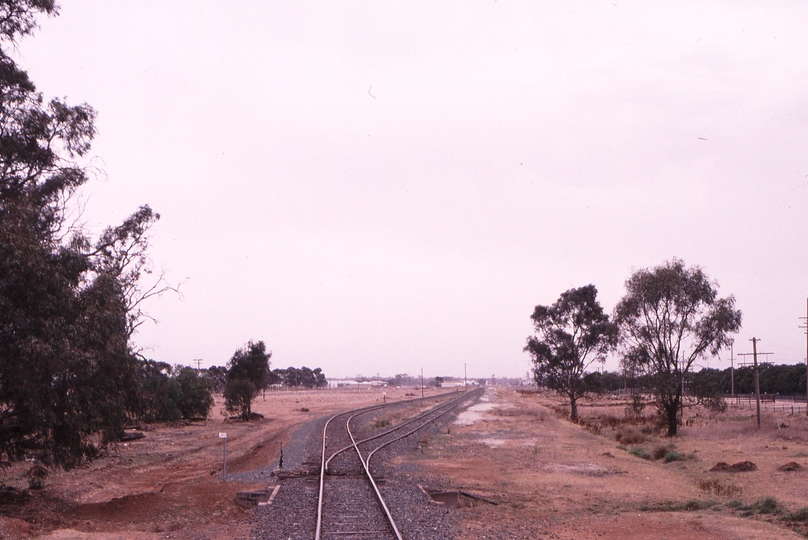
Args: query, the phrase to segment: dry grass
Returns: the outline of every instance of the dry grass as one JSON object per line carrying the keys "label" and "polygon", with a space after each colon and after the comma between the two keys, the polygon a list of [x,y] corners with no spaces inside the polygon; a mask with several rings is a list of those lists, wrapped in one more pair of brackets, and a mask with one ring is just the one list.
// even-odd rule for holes
{"label": "dry grass", "polygon": [[[808,530],[808,510],[805,506],[804,469],[808,465],[808,421],[802,418],[765,415],[761,431],[745,410],[730,409],[722,415],[688,404],[678,436],[669,439],[658,427],[654,408],[646,406],[641,417],[635,414],[630,401],[616,396],[581,401],[577,423],[568,422],[569,407],[549,392],[520,399],[498,390],[495,413],[483,416],[484,422],[451,429],[451,436],[431,443],[423,462],[449,485],[469,486],[519,503],[509,508],[464,507],[458,538],[535,537],[629,539],[664,537],[674,540],[749,538],[796,538]],[[738,463],[755,462],[759,470],[748,472],[708,472],[717,462]],[[551,413],[540,427],[534,422],[539,410]],[[441,462],[433,460],[438,455],[462,456]],[[497,445],[478,444],[496,435]],[[467,438],[478,443],[471,446],[460,442]],[[520,403],[519,408],[509,408],[508,403]]]}

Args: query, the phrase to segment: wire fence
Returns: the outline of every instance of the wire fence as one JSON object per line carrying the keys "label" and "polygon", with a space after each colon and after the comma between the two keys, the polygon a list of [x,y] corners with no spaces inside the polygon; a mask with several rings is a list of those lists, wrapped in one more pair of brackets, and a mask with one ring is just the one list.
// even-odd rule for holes
{"label": "wire fence", "polygon": [[[760,397],[760,406],[762,412],[770,412],[794,415],[806,415],[806,396],[782,396],[766,395],[762,394]],[[756,410],[756,399],[754,394],[749,395],[722,396],[727,405],[733,408],[743,410]]]}

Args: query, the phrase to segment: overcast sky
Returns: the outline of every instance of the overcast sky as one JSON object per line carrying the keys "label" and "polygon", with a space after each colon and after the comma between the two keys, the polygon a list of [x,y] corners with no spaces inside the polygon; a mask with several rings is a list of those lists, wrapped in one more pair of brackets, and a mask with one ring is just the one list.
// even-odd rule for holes
{"label": "overcast sky", "polygon": [[[92,152],[98,173],[82,193],[87,224],[95,230],[118,223],[146,202],[163,216],[152,235],[151,259],[182,292],[153,301],[147,308],[160,324],[146,324],[135,338],[148,357],[178,364],[222,365],[249,340],[264,340],[273,353],[272,367],[322,367],[328,376],[387,374],[462,375],[466,363],[469,376],[523,376],[531,366],[524,347],[534,305],[553,303],[564,290],[593,283],[606,310],[613,309],[631,272],[678,257],[718,280],[721,296],[733,294],[744,317],[735,352],[750,352],[753,335],[776,363],[804,362],[806,337],[798,327],[806,313],[808,285],[808,6],[804,1],[762,2],[518,2],[502,1],[422,2],[110,1],[62,0],[61,16],[41,21],[41,30],[20,42],[16,56],[46,97],[66,96],[71,103],[87,102],[98,110],[98,134]],[[709,361],[711,367],[729,367],[729,352]]]}

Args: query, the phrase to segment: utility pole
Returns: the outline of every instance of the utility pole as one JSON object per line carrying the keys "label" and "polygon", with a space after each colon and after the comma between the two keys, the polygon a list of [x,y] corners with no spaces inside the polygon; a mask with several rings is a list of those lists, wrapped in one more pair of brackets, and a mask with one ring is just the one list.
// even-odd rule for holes
{"label": "utility pole", "polygon": [[201,368],[201,363],[202,359],[194,359],[193,362],[195,362],[197,365],[197,370],[198,372]]}
{"label": "utility pole", "polygon": [[464,363],[464,390],[468,389],[467,388],[467,370],[466,363]]}
{"label": "utility pole", "polygon": [[423,368],[421,368],[421,389],[422,399],[424,396],[424,392],[423,373]]}
{"label": "utility pole", "polygon": [[757,339],[753,337],[751,340],[753,344],[754,373],[755,377],[756,408],[757,416],[757,424],[758,430],[761,426],[760,411],[760,398],[759,377],[759,373],[757,359],[757,352],[756,347]]}
{"label": "utility pole", "polygon": [[[757,425],[759,429],[761,425],[760,408],[760,398],[759,375],[757,356],[759,354],[769,355],[773,353],[757,353],[756,343],[762,340],[754,337],[749,340],[753,342],[753,353],[752,353],[754,364],[755,387],[757,418]],[[739,353],[739,356],[747,356],[751,353]]]}
{"label": "utility pole", "polygon": [[807,322],[799,328],[806,328],[806,335],[807,339],[806,346],[806,415],[808,415],[808,304],[807,307],[807,317],[799,317]]}
{"label": "utility pole", "polygon": [[734,339],[730,339],[731,351],[731,395],[733,399],[735,397],[734,376]]}

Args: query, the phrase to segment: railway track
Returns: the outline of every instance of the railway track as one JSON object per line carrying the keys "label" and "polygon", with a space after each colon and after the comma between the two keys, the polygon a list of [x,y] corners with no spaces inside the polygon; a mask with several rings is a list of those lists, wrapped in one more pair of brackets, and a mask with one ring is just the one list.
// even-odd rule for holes
{"label": "railway track", "polygon": [[[390,458],[427,442],[428,436],[446,428],[437,426],[462,404],[477,397],[482,389],[465,393],[452,392],[346,411],[301,426],[285,449],[287,469],[272,469],[278,483],[271,491],[271,502],[252,511],[250,519],[253,523],[252,539],[261,540],[281,538],[286,540],[367,539],[447,540],[453,537],[451,519],[443,508],[429,503],[429,498],[415,482],[398,476],[397,469],[390,464]],[[245,480],[260,481],[267,468],[251,473]],[[384,501],[395,526],[391,525],[380,501]],[[265,498],[270,490],[261,491]]]}
{"label": "railway track", "polygon": [[[402,535],[395,521],[395,509],[391,509],[385,501],[380,485],[386,482],[371,469],[371,458],[378,452],[398,441],[407,438],[446,415],[465,402],[479,395],[480,389],[461,394],[378,433],[371,435],[372,431],[384,425],[385,419],[379,419],[379,413],[385,414],[389,411],[422,400],[414,400],[342,412],[330,418],[323,429],[315,540],[330,538],[366,538],[403,540]],[[376,413],[374,425],[373,418],[367,419],[372,413]]]}

